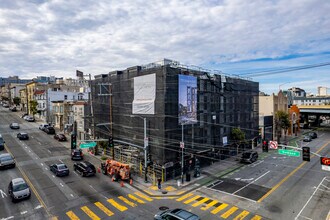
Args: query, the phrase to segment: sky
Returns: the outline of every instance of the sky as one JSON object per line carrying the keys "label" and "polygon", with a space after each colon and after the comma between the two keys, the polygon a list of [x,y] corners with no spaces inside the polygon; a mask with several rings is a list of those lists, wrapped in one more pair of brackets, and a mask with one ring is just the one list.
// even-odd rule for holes
{"label": "sky", "polygon": [[[299,87],[315,94],[318,86],[330,87],[330,6],[330,1],[326,0],[198,0],[191,1],[183,0],[130,0],[113,1],[109,0],[0,0],[0,77],[17,76],[23,79],[36,77],[36,75],[74,77],[77,69],[87,74],[98,75],[133,66],[146,64],[168,58],[187,65],[193,65],[209,70],[217,70],[229,75],[237,75],[259,82],[260,91],[270,94],[293,87]],[[324,66],[296,71],[273,74],[256,74],[264,71],[275,70],[283,70],[294,67],[315,66],[320,64]]]}

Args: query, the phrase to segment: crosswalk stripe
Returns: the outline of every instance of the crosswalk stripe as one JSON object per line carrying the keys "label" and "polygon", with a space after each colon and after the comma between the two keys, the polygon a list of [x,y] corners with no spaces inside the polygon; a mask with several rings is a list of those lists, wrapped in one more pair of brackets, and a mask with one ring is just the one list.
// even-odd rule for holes
{"label": "crosswalk stripe", "polygon": [[223,214],[220,216],[225,219],[229,217],[231,215],[237,210],[238,210],[238,208],[234,206],[234,207],[231,208]]}
{"label": "crosswalk stripe", "polygon": [[138,202],[139,203],[143,204],[146,203],[142,200],[136,197],[131,194],[128,194],[128,197],[133,200]]}
{"label": "crosswalk stripe", "polygon": [[197,199],[201,197],[201,196],[198,195],[196,196],[185,201],[184,200],[184,204],[188,204]]}
{"label": "crosswalk stripe", "polygon": [[210,212],[213,214],[216,214],[220,211],[227,207],[229,205],[224,203],[222,204]]}
{"label": "crosswalk stripe", "polygon": [[205,210],[204,211],[208,209],[217,203],[219,202],[217,200],[213,200],[213,201],[206,205],[207,206],[201,207],[201,210]]}
{"label": "crosswalk stripe", "polygon": [[124,197],[122,196],[117,197],[124,202],[132,207],[136,207],[138,205],[135,203],[130,201]]}
{"label": "crosswalk stripe", "polygon": [[112,212],[106,207],[102,204],[102,203],[98,202],[93,203],[106,214],[109,216],[111,216],[115,214]]}
{"label": "crosswalk stripe", "polygon": [[66,215],[72,220],[79,220],[79,219],[72,211],[68,211],[67,213],[66,211]]}
{"label": "crosswalk stripe", "polygon": [[250,220],[261,220],[263,218],[261,216],[257,215],[256,215]]}
{"label": "crosswalk stripe", "polygon": [[135,194],[146,200],[151,202],[152,201],[154,200],[149,197],[145,195],[140,192],[135,192]]}
{"label": "crosswalk stripe", "polygon": [[122,205],[121,205],[114,200],[112,199],[108,199],[107,201],[116,208],[121,211],[122,211],[122,212],[127,210],[128,208]]}
{"label": "crosswalk stripe", "polygon": [[181,201],[193,195],[193,193],[187,193],[189,194],[184,194],[186,195],[179,197],[181,198],[176,199],[176,201]]}
{"label": "crosswalk stripe", "polygon": [[203,198],[203,199],[191,205],[194,207],[196,207],[204,203],[210,199],[208,198]]}
{"label": "crosswalk stripe", "polygon": [[232,220],[243,220],[249,213],[249,212],[245,210],[243,211],[237,216]]}
{"label": "crosswalk stripe", "polygon": [[84,206],[80,208],[92,219],[95,220],[99,220],[101,219],[86,206]]}

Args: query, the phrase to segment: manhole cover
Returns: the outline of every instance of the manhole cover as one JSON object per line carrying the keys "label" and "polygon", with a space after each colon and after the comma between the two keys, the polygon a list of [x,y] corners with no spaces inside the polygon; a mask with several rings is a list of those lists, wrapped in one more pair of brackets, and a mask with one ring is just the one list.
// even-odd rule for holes
{"label": "manhole cover", "polygon": [[163,211],[169,209],[169,207],[163,206],[161,206],[160,208],[159,206],[159,210]]}

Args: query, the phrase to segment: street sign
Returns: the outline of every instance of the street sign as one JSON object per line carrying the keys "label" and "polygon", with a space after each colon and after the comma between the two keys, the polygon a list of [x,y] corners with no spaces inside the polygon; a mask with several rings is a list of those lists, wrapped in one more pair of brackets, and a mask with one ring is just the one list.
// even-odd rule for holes
{"label": "street sign", "polygon": [[184,146],[184,142],[180,142],[180,148],[182,148],[183,150]]}
{"label": "street sign", "polygon": [[145,147],[146,146],[148,146],[148,138],[147,136],[144,140]]}
{"label": "street sign", "polygon": [[97,143],[95,142],[90,142],[86,143],[81,143],[80,146],[81,149],[86,148],[95,147]]}
{"label": "street sign", "polygon": [[269,145],[270,149],[278,149],[278,145],[277,141],[269,141],[270,145],[270,147]]}
{"label": "street sign", "polygon": [[284,155],[290,156],[293,157],[298,157],[300,156],[300,152],[298,151],[291,150],[279,149],[278,152],[279,154]]}

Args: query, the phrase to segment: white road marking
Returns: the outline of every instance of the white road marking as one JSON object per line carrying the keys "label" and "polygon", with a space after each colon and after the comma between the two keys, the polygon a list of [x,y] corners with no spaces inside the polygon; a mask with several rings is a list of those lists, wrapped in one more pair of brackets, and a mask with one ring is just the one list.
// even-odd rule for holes
{"label": "white road marking", "polygon": [[39,209],[43,207],[42,205],[38,205],[38,206],[33,209]]}
{"label": "white road marking", "polygon": [[42,164],[41,162],[41,166],[44,166],[43,162]]}
{"label": "white road marking", "polygon": [[52,175],[53,178],[55,178],[55,175]]}
{"label": "white road marking", "polygon": [[241,179],[241,181],[251,181],[255,178],[251,178],[249,179]]}
{"label": "white road marking", "polygon": [[59,161],[62,163],[64,162],[60,159]]}
{"label": "white road marking", "polygon": [[263,160],[259,160],[261,161],[256,162],[249,166],[254,167],[262,163],[263,162],[265,161]]}
{"label": "white road marking", "polygon": [[253,181],[243,187],[232,193],[233,194],[235,194],[245,188],[258,180],[270,172],[271,171],[268,171]]}
{"label": "white road marking", "polygon": [[47,149],[50,154],[52,152],[48,149]]}
{"label": "white road marking", "polygon": [[7,220],[15,218],[13,217],[15,216],[11,216],[9,217],[0,219],[3,220]]}
{"label": "white road marking", "polygon": [[315,194],[318,189],[322,184],[323,182],[326,178],[325,176],[314,191],[313,193],[303,207],[300,211],[295,218],[295,220],[299,218],[298,217],[301,215],[302,212],[310,201]]}
{"label": "white road marking", "polygon": [[1,190],[0,191],[2,198],[7,197],[6,193]]}
{"label": "white road marking", "polygon": [[92,189],[96,191],[96,189],[91,185],[89,185]]}
{"label": "white road marking", "polygon": [[39,142],[38,141],[39,145],[43,145]]}
{"label": "white road marking", "polygon": [[305,216],[301,216],[303,215],[299,216],[309,220],[313,220],[312,219]]}
{"label": "white road marking", "polygon": [[44,169],[48,170],[48,168],[46,168]]}
{"label": "white road marking", "polygon": [[27,211],[24,211],[20,212],[21,215],[23,215],[27,213]]}
{"label": "white road marking", "polygon": [[102,195],[107,201],[109,198],[103,195]]}
{"label": "white road marking", "polygon": [[27,149],[26,145],[25,148]]}
{"label": "white road marking", "polygon": [[329,190],[330,188],[322,184],[320,185],[322,186]]}
{"label": "white road marking", "polygon": [[224,194],[233,196],[239,198],[243,199],[256,203],[257,201],[244,197],[243,196],[235,195],[234,194],[219,190],[217,190],[212,188],[208,188],[205,186],[203,187],[208,189],[211,190],[218,192],[224,193]]}
{"label": "white road marking", "polygon": [[73,194],[70,194],[71,197],[74,197]]}
{"label": "white road marking", "polygon": [[65,186],[61,183],[59,184],[63,187]]}
{"label": "white road marking", "polygon": [[31,153],[31,150],[28,151]]}

